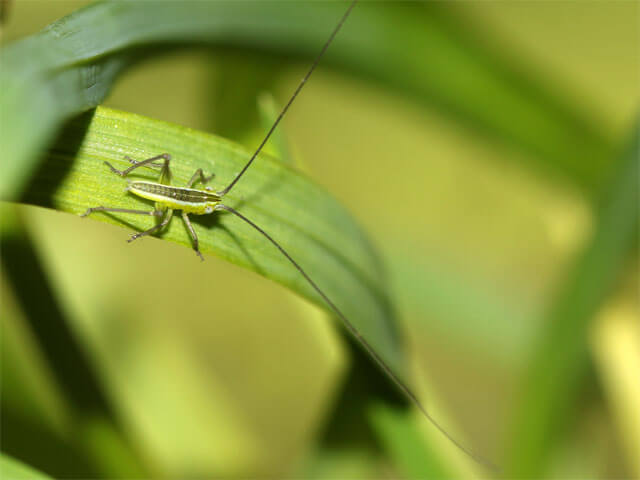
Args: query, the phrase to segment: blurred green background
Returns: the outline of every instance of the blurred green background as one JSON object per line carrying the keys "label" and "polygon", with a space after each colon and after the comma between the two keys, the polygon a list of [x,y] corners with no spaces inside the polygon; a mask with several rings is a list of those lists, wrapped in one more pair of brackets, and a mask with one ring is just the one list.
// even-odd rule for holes
{"label": "blurred green background", "polygon": [[[498,71],[507,71],[507,88],[473,99],[482,111],[500,110],[513,95],[533,95],[533,105],[564,105],[593,137],[578,137],[576,145],[600,145],[603,151],[561,162],[551,154],[563,140],[542,134],[538,151],[460,110],[450,98],[412,96],[330,62],[321,65],[281,125],[296,165],[349,209],[382,254],[410,356],[412,377],[428,408],[456,438],[501,466],[503,474],[557,478],[640,477],[637,448],[640,443],[640,319],[638,299],[637,233],[637,201],[617,199],[620,191],[637,196],[637,114],[640,103],[638,2],[539,1],[429,3],[414,21],[438,27]],[[201,477],[394,478],[421,476],[420,449],[412,455],[416,440],[443,450],[452,477],[481,475],[416,414],[407,422],[364,402],[348,407],[342,394],[356,353],[327,314],[277,284],[211,256],[202,264],[188,248],[150,238],[127,245],[124,229],[46,209],[2,203],[2,451],[54,477]],[[269,91],[282,106],[312,60],[203,46],[175,49],[148,58],[122,74],[104,105],[216,133],[254,149],[266,129],[257,112],[257,95]],[[89,2],[13,1],[2,34],[4,44],[33,33]],[[326,432],[349,431],[350,408],[369,410],[373,432],[368,441],[334,441]],[[464,69],[444,84],[482,81]],[[392,66],[429,54],[407,45],[404,57]],[[356,8],[345,26],[363,10],[384,9],[388,4],[367,3]],[[13,266],[7,256],[19,250],[32,262]],[[522,122],[517,110],[506,114],[515,127]],[[34,333],[32,315],[49,326]],[[383,375],[365,365],[366,378]],[[559,107],[558,123],[570,117]],[[458,58],[454,49],[441,58]]]}

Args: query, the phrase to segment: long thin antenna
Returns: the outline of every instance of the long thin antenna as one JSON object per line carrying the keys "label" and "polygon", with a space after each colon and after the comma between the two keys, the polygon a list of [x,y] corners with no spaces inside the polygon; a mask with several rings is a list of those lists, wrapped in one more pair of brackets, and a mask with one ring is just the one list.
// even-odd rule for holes
{"label": "long thin antenna", "polygon": [[250,159],[240,172],[226,188],[216,193],[222,197],[230,191],[243,175],[253,162],[262,149],[297,96],[313,72],[340,29],[355,6],[358,0],[353,0],[343,16],[334,29],[329,38],[316,58],[308,71],[283,109],[258,147]]}
{"label": "long thin antenna", "polygon": [[215,210],[223,210],[233,214],[251,226],[260,233],[280,251],[285,256],[340,319],[348,330],[353,336],[364,348],[388,377],[392,380],[399,389],[446,438],[459,449],[476,462],[488,468],[494,472],[499,472],[499,469],[495,465],[471,451],[456,440],[432,417],[411,390],[387,364],[367,341],[355,326],[330,299],[311,278],[299,264],[288,254],[286,250],[267,233],[262,228],[234,209],[222,204],[215,205]]}

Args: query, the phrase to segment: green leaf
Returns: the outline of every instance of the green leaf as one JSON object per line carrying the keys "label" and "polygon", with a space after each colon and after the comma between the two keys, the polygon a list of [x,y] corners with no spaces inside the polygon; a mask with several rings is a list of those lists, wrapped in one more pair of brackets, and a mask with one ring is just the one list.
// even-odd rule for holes
{"label": "green leaf", "polygon": [[52,478],[0,452],[0,478],[8,480],[46,480]]}
{"label": "green leaf", "polygon": [[377,456],[366,449],[352,448],[343,448],[339,449],[325,449],[314,452],[312,456],[304,461],[295,476],[309,480],[342,480],[347,478],[354,480],[369,480],[379,476],[379,466]]}
{"label": "green leaf", "polygon": [[[55,475],[94,476],[96,472],[103,472],[111,477],[144,477],[147,473],[143,464],[136,456],[97,371],[90,360],[90,354],[72,330],[71,322],[40,259],[32,238],[17,215],[4,205],[0,245],[3,277],[15,293],[15,309],[19,309],[21,320],[3,326],[3,334],[21,328],[30,333],[19,345],[17,331],[8,339],[3,338],[3,349],[13,353],[17,358],[3,357],[3,370],[9,373],[8,380],[18,375],[14,382],[4,383],[8,388],[3,393],[3,448],[9,452],[19,452],[21,457]],[[32,342],[33,353],[24,352],[25,347]],[[50,415],[42,415],[45,404]],[[22,392],[28,398],[16,398]],[[40,407],[35,410],[29,404]]]}
{"label": "green leaf", "polygon": [[[3,126],[0,135],[3,154],[0,158],[0,198],[16,198],[35,167],[39,152],[53,139],[63,120],[99,104],[106,96],[114,80],[131,59],[139,59],[162,50],[143,50],[141,46],[175,44],[207,44],[247,48],[280,56],[314,57],[345,8],[345,4],[334,2],[208,2],[125,1],[97,3],[60,20],[39,33],[3,49],[0,58],[0,109]],[[586,189],[592,189],[600,185],[610,157],[611,143],[583,119],[579,108],[567,104],[560,89],[547,87],[544,82],[489,48],[469,31],[468,20],[459,19],[444,7],[436,5],[362,4],[358,6],[331,48],[325,61],[400,92],[421,103],[438,108],[469,126],[535,155],[545,168],[561,172]]]}
{"label": "green leaf", "polygon": [[[531,337],[537,332],[538,325],[535,321],[533,307],[527,299],[513,295],[507,296],[495,294],[481,278],[475,278],[470,272],[461,270],[432,258],[425,262],[410,246],[397,241],[385,244],[385,255],[394,287],[393,297],[401,309],[403,318],[407,318],[416,329],[415,333],[425,336],[437,336],[442,340],[454,338],[458,342],[464,342],[465,348],[470,354],[476,354],[485,359],[490,359],[510,369],[517,369],[527,357]],[[464,291],[464,302],[460,301],[460,293]]]}
{"label": "green leaf", "polygon": [[395,466],[402,472],[404,478],[456,478],[453,472],[449,470],[440,457],[434,454],[434,448],[425,446],[425,439],[421,434],[412,412],[405,409],[399,410],[384,404],[379,404],[371,407],[370,415],[373,427],[379,440],[394,462]]}
{"label": "green leaf", "polygon": [[6,58],[0,58],[3,67],[0,71],[0,122],[3,126],[0,130],[0,145],[2,145],[2,159],[0,159],[0,199],[12,199],[21,190],[41,156],[41,151],[53,138],[65,120],[72,115],[86,110],[98,104],[106,95],[115,77],[128,62],[125,58],[114,57],[88,66],[81,66],[58,72],[48,76],[22,76],[29,74],[19,72],[12,76],[12,66],[5,63]]}
{"label": "green leaf", "polygon": [[[258,111],[260,118],[263,131],[268,131],[277,119],[282,107],[278,106],[273,96],[267,93],[263,93],[258,98]],[[274,131],[269,142],[265,147],[268,147],[275,152],[275,156],[288,165],[295,166],[296,162],[291,153],[291,150],[283,128],[279,128]]]}
{"label": "green leaf", "polygon": [[[402,350],[378,259],[366,237],[341,205],[317,186],[282,163],[262,154],[247,174],[225,199],[225,203],[246,215],[273,236],[301,265],[358,328],[382,357],[402,376]],[[187,128],[105,108],[100,108],[70,123],[29,186],[22,201],[76,214],[82,213],[89,207],[101,205],[125,208],[153,210],[150,203],[125,192],[127,181],[112,173],[104,164],[105,159],[121,169],[129,165],[124,154],[140,160],[166,152],[172,155],[173,185],[184,185],[198,167],[216,175],[211,184],[215,190],[226,186],[249,158],[248,152],[229,141]],[[218,214],[191,217],[204,254],[213,254],[255,271],[284,285],[326,309],[325,304],[287,260],[256,231],[230,214]],[[151,228],[154,218],[140,215],[94,213],[85,221],[100,220],[139,230]],[[178,215],[161,238],[192,248],[192,242]],[[157,171],[140,171],[139,177],[157,180]],[[211,289],[220,279],[212,279]]]}
{"label": "green leaf", "polygon": [[[215,69],[211,69],[214,87],[204,94],[211,98],[210,125],[206,129],[233,141],[255,148],[261,141],[265,133],[271,126],[264,128],[262,124],[263,114],[258,111],[256,100],[261,92],[272,90],[277,80],[282,67],[270,57],[246,52],[239,56],[236,52],[227,53],[222,52],[216,60]],[[278,135],[283,124],[273,133]],[[271,140],[267,145],[273,145],[275,141]]]}
{"label": "green leaf", "polygon": [[545,319],[545,326],[537,342],[521,387],[521,401],[515,413],[508,460],[508,476],[520,478],[531,477],[538,478],[543,476],[561,431],[571,418],[571,412],[576,409],[579,389],[589,369],[588,331],[592,320],[626,268],[629,257],[637,249],[638,217],[638,176],[640,172],[640,130],[636,124],[630,144],[617,165],[617,172],[606,194],[601,200],[595,232],[582,253],[576,260]]}

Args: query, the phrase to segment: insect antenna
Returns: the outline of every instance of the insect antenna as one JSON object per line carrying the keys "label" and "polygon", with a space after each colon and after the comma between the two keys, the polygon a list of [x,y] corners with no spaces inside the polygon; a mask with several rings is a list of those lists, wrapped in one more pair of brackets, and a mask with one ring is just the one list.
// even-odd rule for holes
{"label": "insect antenna", "polygon": [[265,231],[251,220],[231,207],[221,204],[215,205],[215,210],[223,210],[236,216],[248,224],[256,230],[278,249],[306,280],[309,284],[339,318],[347,329],[362,346],[370,356],[399,389],[446,438],[460,450],[476,462],[495,472],[499,472],[498,467],[465,447],[455,439],[433,418],[413,392],[387,364],[357,329],[334,303],[282,246]]}
{"label": "insect antenna", "polygon": [[253,162],[262,149],[297,96],[313,72],[340,29],[355,6],[358,0],[353,0],[324,45],[308,71],[299,84],[294,92],[278,116],[262,141],[247,163],[229,185],[215,194],[222,197],[230,191],[243,175]]}
{"label": "insect antenna", "polygon": [[[308,283],[340,319],[346,328],[361,345],[380,368],[394,383],[405,396],[416,406],[432,425],[438,429],[450,442],[469,457],[479,464],[484,466],[495,472],[499,472],[498,468],[493,464],[464,446],[455,439],[432,417],[413,392],[387,364],[356,328],[333,302],[281,245],[259,226],[239,212],[232,208],[223,204],[218,204],[213,208],[217,211],[221,210],[233,214],[255,229],[280,251],[305,279]],[[321,59],[355,6],[358,0],[353,0],[327,40],[307,72],[250,159],[227,187],[215,194],[221,197],[225,196],[235,185],[248,169],[262,149],[315,69]]]}

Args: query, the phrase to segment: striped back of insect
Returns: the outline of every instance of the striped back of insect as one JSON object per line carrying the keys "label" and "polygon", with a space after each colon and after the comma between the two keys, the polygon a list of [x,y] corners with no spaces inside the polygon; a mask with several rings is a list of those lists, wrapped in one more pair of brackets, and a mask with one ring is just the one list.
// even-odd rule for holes
{"label": "striped back of insect", "polygon": [[220,197],[214,193],[197,189],[171,186],[153,182],[143,181],[134,181],[129,184],[128,189],[131,193],[143,198],[155,201],[160,208],[166,208],[185,211],[185,213],[202,214],[212,213],[214,208],[220,201]]}

